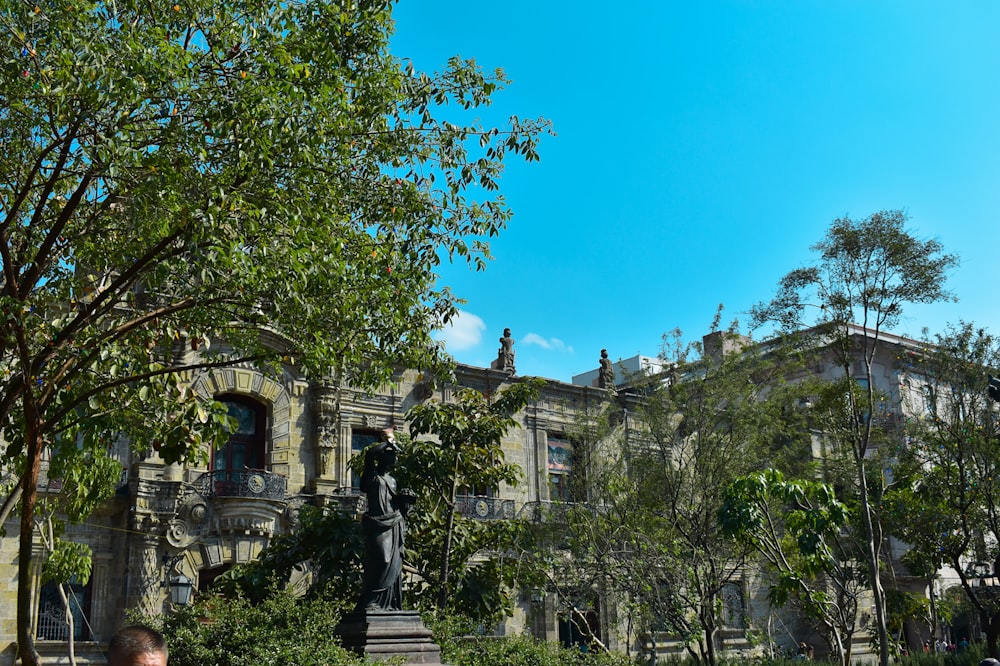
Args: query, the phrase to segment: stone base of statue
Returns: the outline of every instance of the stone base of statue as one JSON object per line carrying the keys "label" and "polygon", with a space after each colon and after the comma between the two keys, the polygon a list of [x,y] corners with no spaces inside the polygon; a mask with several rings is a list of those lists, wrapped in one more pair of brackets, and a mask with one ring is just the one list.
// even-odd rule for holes
{"label": "stone base of statue", "polygon": [[377,660],[402,659],[404,663],[435,665],[441,664],[440,647],[433,641],[431,632],[426,628],[417,612],[405,610],[400,611],[370,610],[353,611],[343,617],[334,632],[345,648],[363,656],[368,656]]}

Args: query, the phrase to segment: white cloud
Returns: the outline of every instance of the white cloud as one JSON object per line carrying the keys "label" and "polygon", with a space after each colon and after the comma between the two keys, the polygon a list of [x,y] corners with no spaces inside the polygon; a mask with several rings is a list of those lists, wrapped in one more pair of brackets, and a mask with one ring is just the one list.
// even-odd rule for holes
{"label": "white cloud", "polygon": [[478,345],[482,340],[482,333],[487,327],[481,318],[471,313],[460,310],[450,323],[434,335],[435,339],[443,341],[449,353],[470,349]]}
{"label": "white cloud", "polygon": [[535,333],[529,333],[521,340],[522,344],[526,346],[531,345],[536,345],[548,350],[552,350],[564,352],[573,353],[573,347],[567,347],[563,341],[557,338],[551,338],[547,339]]}

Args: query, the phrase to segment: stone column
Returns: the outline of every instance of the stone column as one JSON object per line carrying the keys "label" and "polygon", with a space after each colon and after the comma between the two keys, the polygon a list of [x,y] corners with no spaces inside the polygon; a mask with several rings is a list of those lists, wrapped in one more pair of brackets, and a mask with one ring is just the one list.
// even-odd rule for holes
{"label": "stone column", "polygon": [[316,478],[326,481],[333,479],[336,475],[336,463],[338,443],[339,405],[337,388],[327,383],[314,387],[312,404],[315,426],[316,472]]}
{"label": "stone column", "polygon": [[139,531],[147,532],[140,536],[134,535],[128,558],[128,589],[126,607],[136,609],[147,615],[154,616],[161,612],[163,601],[161,586],[163,574],[160,553],[160,537],[153,521],[145,521],[145,525],[137,525]]}
{"label": "stone column", "polygon": [[341,486],[351,486],[351,475],[348,464],[350,459],[353,454],[352,443],[352,437],[353,431],[349,416],[345,414],[340,424],[340,442],[341,444],[338,448],[338,453],[337,478]]}

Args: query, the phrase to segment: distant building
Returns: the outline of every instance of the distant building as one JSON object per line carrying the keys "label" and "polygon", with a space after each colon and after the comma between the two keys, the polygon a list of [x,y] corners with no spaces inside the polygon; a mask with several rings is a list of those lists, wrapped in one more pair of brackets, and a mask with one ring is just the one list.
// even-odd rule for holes
{"label": "distant building", "polygon": [[[615,385],[619,386],[635,382],[642,378],[663,372],[666,368],[664,362],[654,357],[636,355],[629,358],[613,362],[613,367],[615,375]],[[573,376],[571,383],[577,386],[591,386],[596,387],[598,383],[599,367],[595,369]]]}

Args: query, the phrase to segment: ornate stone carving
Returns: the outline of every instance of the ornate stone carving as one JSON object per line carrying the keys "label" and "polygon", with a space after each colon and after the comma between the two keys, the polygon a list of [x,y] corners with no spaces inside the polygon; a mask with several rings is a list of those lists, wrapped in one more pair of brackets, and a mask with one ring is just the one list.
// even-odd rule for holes
{"label": "ornate stone carving", "polygon": [[312,402],[314,411],[317,458],[317,476],[324,478],[332,478],[336,473],[336,454],[339,442],[339,409],[337,388],[327,385],[314,388],[314,397]]}
{"label": "ornate stone carving", "polygon": [[209,522],[210,507],[204,497],[196,493],[190,493],[182,500],[175,517],[168,521],[165,536],[168,543],[174,548],[183,549],[187,548],[202,536]]}

